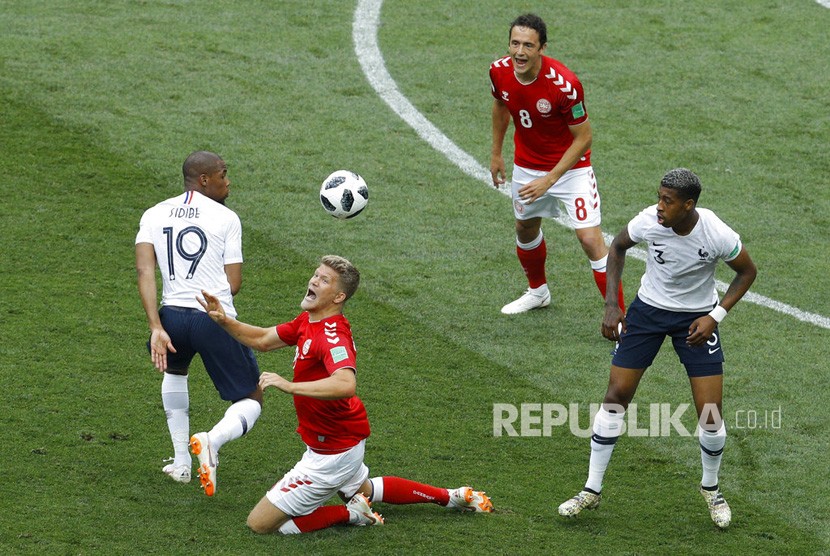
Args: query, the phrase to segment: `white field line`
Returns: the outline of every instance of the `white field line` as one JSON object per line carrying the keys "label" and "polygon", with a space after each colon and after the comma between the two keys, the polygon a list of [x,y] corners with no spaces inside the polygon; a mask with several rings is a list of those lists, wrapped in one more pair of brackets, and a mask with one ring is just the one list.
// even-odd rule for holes
{"label": "white field line", "polygon": [[[399,116],[414,129],[419,136],[439,152],[443,154],[466,174],[492,187],[490,172],[475,159],[459,147],[441,132],[437,127],[424,117],[399,90],[396,83],[387,70],[377,40],[377,30],[379,26],[382,0],[358,0],[353,23],[353,39],[357,58],[368,81],[381,98]],[[750,291],[744,296],[744,300],[791,316],[797,319],[830,330],[830,318],[808,312]],[[638,260],[646,261],[647,252],[640,248],[633,248],[627,252]],[[715,285],[720,292],[725,292],[729,285],[718,280]],[[497,190],[509,197],[509,187]],[[604,237],[608,244],[614,237],[605,232]],[[565,220],[557,219],[560,224],[567,226]]]}

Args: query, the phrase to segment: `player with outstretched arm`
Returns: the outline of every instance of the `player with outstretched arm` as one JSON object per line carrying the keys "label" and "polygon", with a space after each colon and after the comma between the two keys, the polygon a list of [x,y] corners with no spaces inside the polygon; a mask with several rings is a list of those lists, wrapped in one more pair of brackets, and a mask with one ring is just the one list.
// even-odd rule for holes
{"label": "player with outstretched arm", "polygon": [[[265,328],[250,325],[228,317],[216,297],[204,291],[200,302],[211,317],[240,342],[259,351],[269,351],[294,345],[296,349],[293,380],[289,381],[274,373],[263,373],[259,381],[263,389],[273,387],[292,396],[299,424],[297,431],[306,445],[306,450],[301,460],[276,483],[250,512],[247,523],[254,532],[291,534],[310,532],[339,524],[364,525],[383,525],[384,519],[370,507],[372,502],[396,504],[431,503],[463,511],[492,512],[493,506],[486,494],[468,487],[446,489],[391,476],[369,478],[369,468],[363,463],[366,439],[371,433],[364,404],[356,394],[356,351],[349,322],[343,313],[344,305],[357,289],[360,276],[356,268],[345,258],[330,255],[322,258],[311,279],[301,303],[302,312],[291,321]],[[346,501],[346,505],[323,505],[336,494]]]}

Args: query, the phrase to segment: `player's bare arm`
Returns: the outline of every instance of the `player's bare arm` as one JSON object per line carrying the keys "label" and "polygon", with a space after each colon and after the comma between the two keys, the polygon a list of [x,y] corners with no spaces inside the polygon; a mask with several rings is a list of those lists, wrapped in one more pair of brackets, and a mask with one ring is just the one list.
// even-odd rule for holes
{"label": "player's bare arm", "polygon": [[636,244],[630,237],[626,225],[613,240],[609,249],[607,264],[607,278],[605,311],[601,329],[602,335],[609,340],[618,341],[620,332],[626,330],[625,316],[618,304],[618,289],[624,267],[626,252]]}
{"label": "player's bare arm", "polygon": [[568,127],[574,139],[571,144],[555,167],[547,174],[524,185],[518,191],[519,197],[527,203],[531,203],[543,195],[569,170],[581,159],[590,148],[592,143],[592,128],[588,120],[580,124]]}
{"label": "player's bare arm", "polygon": [[269,351],[281,348],[287,345],[277,334],[275,327],[264,328],[241,322],[227,316],[218,298],[202,289],[203,298],[195,298],[214,321],[221,326],[239,342],[258,351]]}
{"label": "player's bare arm", "polygon": [[151,332],[150,345],[151,359],[157,371],[164,372],[167,368],[167,355],[168,351],[175,353],[176,351],[168,334],[161,325],[158,308],[156,278],[155,277],[156,259],[153,245],[149,243],[137,243],[136,248],[136,264],[138,287],[143,306],[148,320],[148,324]]}
{"label": "player's bare arm", "polygon": [[[756,278],[757,268],[743,245],[741,251],[737,257],[727,263],[736,273],[719,305],[728,311],[742,298],[749,289]],[[709,315],[705,315],[695,320],[690,326],[686,344],[693,346],[699,346],[708,341],[718,323]]]}
{"label": "player's bare arm", "polygon": [[353,368],[344,368],[336,371],[329,377],[315,381],[303,382],[291,382],[275,373],[263,373],[260,378],[260,386],[263,390],[271,385],[288,394],[304,396],[327,400],[339,399],[353,397],[356,393],[356,378]]}
{"label": "player's bare arm", "polygon": [[241,288],[242,282],[242,263],[235,263],[231,264],[226,264],[224,267],[225,273],[228,279],[232,295],[235,296]]}
{"label": "player's bare arm", "polygon": [[498,188],[506,182],[506,168],[502,152],[504,139],[510,122],[510,114],[506,105],[500,100],[494,99],[492,111],[492,119],[493,133],[490,169],[494,187]]}

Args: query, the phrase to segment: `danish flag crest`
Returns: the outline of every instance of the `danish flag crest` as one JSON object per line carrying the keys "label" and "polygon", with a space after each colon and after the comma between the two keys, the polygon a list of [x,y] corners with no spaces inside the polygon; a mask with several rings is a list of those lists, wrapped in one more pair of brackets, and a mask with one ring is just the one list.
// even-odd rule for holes
{"label": "danish flag crest", "polygon": [[545,77],[551,80],[568,99],[573,100],[577,98],[577,92],[570,82],[563,77],[562,75],[557,73],[551,66],[549,74],[545,75]]}

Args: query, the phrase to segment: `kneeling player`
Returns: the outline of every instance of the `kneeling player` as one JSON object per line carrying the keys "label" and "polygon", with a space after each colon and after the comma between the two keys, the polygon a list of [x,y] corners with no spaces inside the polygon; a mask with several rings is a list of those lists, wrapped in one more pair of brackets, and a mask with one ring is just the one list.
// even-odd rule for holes
{"label": "kneeling player", "polygon": [[[358,288],[359,272],[348,260],[336,256],[325,256],[309,281],[307,292],[301,303],[302,313],[292,321],[266,328],[257,327],[226,317],[218,299],[204,291],[202,304],[212,318],[240,342],[261,352],[296,345],[293,382],[273,373],[262,373],[259,384],[263,388],[274,387],[293,396],[299,423],[298,431],[308,448],[302,458],[260,501],[248,516],[248,526],[257,533],[280,532],[286,534],[314,531],[338,524],[381,525],[385,520],[371,508],[372,501],[396,504],[431,503],[464,511],[492,512],[493,506],[486,494],[468,487],[446,489],[395,477],[369,477],[369,470],[364,463],[365,439],[371,434],[364,404],[356,395],[356,355],[349,322],[343,314],[344,304]],[[335,493],[347,501],[346,505],[323,506]]]}

